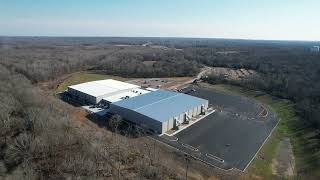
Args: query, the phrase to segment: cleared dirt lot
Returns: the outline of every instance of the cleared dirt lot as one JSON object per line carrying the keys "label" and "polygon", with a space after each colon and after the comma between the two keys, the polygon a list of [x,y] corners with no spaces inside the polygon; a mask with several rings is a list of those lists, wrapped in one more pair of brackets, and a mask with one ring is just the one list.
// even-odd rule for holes
{"label": "cleared dirt lot", "polygon": [[236,69],[220,67],[214,67],[207,73],[210,74],[212,76],[222,78],[226,80],[233,81],[238,81],[242,80],[255,79],[260,77],[258,73],[257,72],[253,70],[243,69]]}
{"label": "cleared dirt lot", "polygon": [[159,88],[165,89],[169,89],[173,87],[182,84],[186,84],[184,83],[188,82],[194,78],[191,77],[178,77],[174,78],[153,78],[137,79],[131,80],[126,82],[133,84],[138,85],[142,87]]}
{"label": "cleared dirt lot", "polygon": [[193,88],[197,91],[188,94],[208,99],[211,104],[216,107],[220,107],[220,110],[210,115],[174,136],[178,138],[178,141],[172,141],[168,140],[164,137],[162,141],[211,165],[227,170],[234,168],[244,171],[253,158],[277,124],[277,120],[275,116],[268,107],[266,107],[269,113],[267,117],[259,117],[261,110],[262,104],[241,96],[226,94],[196,87]]}

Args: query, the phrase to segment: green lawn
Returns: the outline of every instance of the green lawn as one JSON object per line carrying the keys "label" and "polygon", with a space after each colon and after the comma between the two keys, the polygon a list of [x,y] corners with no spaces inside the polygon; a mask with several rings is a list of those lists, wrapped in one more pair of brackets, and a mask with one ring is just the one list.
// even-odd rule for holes
{"label": "green lawn", "polygon": [[297,116],[293,103],[290,101],[273,97],[267,94],[234,86],[226,85],[211,85],[202,83],[201,86],[219,91],[238,94],[252,98],[270,106],[276,114],[280,121],[273,133],[260,151],[247,170],[246,174],[248,178],[261,177],[264,179],[274,179],[271,167],[272,160],[276,153],[277,147],[281,139],[285,137],[289,137],[292,144],[295,157],[296,170],[299,177],[320,177],[320,168],[319,164],[320,160],[320,155],[319,151],[320,143],[320,136],[318,131],[307,124]]}
{"label": "green lawn", "polygon": [[128,78],[124,78],[117,76],[108,75],[100,74],[89,72],[79,72],[71,74],[71,76],[66,79],[61,83],[58,86],[56,90],[56,92],[61,92],[67,89],[68,86],[86,82],[98,80],[109,79],[113,79],[121,81],[125,81],[129,80]]}

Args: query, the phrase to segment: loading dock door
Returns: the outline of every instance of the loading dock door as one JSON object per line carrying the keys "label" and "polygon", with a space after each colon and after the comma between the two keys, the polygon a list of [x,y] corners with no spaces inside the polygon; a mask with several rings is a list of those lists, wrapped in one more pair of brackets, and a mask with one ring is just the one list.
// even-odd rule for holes
{"label": "loading dock door", "polygon": [[174,118],[171,118],[169,121],[169,123],[168,130],[172,129],[174,126]]}
{"label": "loading dock door", "polygon": [[197,115],[201,114],[201,105],[197,107]]}
{"label": "loading dock door", "polygon": [[162,123],[162,133],[165,133],[168,129],[167,130],[168,126],[168,121],[166,121]]}
{"label": "loading dock door", "polygon": [[189,109],[188,111],[188,115],[191,119],[193,116],[193,109]]}
{"label": "loading dock door", "polygon": [[185,118],[185,114],[183,113],[181,114],[180,114],[179,118],[179,122],[182,123],[184,122]]}
{"label": "loading dock door", "polygon": [[174,117],[174,127],[176,127],[180,125],[180,122],[178,118],[180,117]]}
{"label": "loading dock door", "polygon": [[192,115],[193,117],[197,116],[197,107],[194,107],[192,110]]}
{"label": "loading dock door", "polygon": [[205,105],[201,105],[201,114],[205,114],[206,109],[205,111]]}

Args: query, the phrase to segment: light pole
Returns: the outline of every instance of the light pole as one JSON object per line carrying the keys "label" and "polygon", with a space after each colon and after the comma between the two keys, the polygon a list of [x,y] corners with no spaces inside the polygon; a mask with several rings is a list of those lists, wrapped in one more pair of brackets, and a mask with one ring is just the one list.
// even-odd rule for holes
{"label": "light pole", "polygon": [[186,180],[188,179],[188,171],[189,161],[190,163],[189,155],[188,154],[184,154],[186,162],[186,173],[185,177],[186,175]]}

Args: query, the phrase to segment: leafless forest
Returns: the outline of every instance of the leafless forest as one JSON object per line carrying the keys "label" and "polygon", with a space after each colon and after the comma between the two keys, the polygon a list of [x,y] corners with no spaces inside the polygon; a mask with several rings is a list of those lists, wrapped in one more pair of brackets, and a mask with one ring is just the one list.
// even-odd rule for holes
{"label": "leafless forest", "polygon": [[[50,93],[37,88],[37,83],[50,81],[70,73],[84,70],[127,77],[149,77],[192,76],[199,72],[200,68],[204,66],[221,67],[236,69],[244,68],[258,72],[261,78],[236,81],[229,80],[222,77],[210,76],[205,80],[211,83],[227,83],[245,87],[250,89],[261,90],[278,97],[290,99],[296,103],[297,113],[311,126],[318,128],[320,123],[319,119],[320,115],[320,54],[310,53],[309,48],[313,43],[291,42],[278,42],[198,39],[116,38],[21,38],[0,37],[0,175],[10,174],[8,178],[17,179],[59,179],[80,177],[85,178],[173,179],[180,178],[162,163],[155,160],[160,158],[151,156],[154,144],[149,142],[144,144],[130,140],[132,128],[121,132],[124,136],[118,134],[120,118],[115,116],[109,125],[113,131],[108,135],[102,134],[96,138],[88,132],[84,133],[82,125],[69,114],[73,111],[69,105],[61,102]],[[158,47],[142,46],[144,42],[151,42]],[[134,132],[143,136],[144,132]]]}

